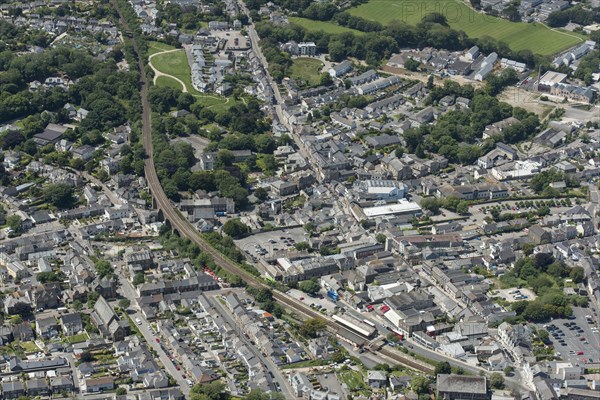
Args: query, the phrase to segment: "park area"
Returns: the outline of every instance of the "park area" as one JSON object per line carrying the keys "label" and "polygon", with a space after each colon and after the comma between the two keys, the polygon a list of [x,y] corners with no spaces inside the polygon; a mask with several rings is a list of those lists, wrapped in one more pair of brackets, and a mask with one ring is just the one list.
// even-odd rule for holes
{"label": "park area", "polygon": [[191,82],[191,70],[187,60],[186,54],[184,49],[175,49],[174,47],[158,42],[149,42],[149,50],[150,64],[163,75],[157,75],[155,85],[159,87],[169,87],[178,90],[184,89],[198,99],[205,107],[209,107],[215,111],[222,109],[226,109],[235,103],[218,95],[203,94],[195,90]]}
{"label": "park area", "polygon": [[317,86],[320,84],[321,72],[324,64],[317,58],[295,58],[289,70],[289,76],[297,81],[304,81],[307,86]]}
{"label": "park area", "polygon": [[[394,20],[399,20],[411,25],[417,25],[425,15],[432,13],[438,13],[445,16],[451,28],[464,31],[469,37],[476,38],[486,35],[505,43],[514,51],[528,49],[539,55],[552,55],[583,41],[581,37],[576,34],[553,30],[540,23],[517,23],[477,12],[459,0],[418,0],[414,1],[382,0],[371,0],[366,3],[348,10],[350,14],[367,19],[376,21],[385,25]],[[308,25],[304,28],[311,29]]]}

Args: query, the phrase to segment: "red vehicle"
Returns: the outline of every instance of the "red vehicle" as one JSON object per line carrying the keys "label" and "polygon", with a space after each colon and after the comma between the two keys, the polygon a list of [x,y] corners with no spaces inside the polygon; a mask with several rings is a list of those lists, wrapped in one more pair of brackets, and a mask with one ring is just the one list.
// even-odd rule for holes
{"label": "red vehicle", "polygon": [[578,350],[577,355],[583,355],[584,354],[583,351],[579,351]]}
{"label": "red vehicle", "polygon": [[175,367],[178,372],[180,369],[181,369],[179,365],[176,365]]}
{"label": "red vehicle", "polygon": [[155,339],[157,343],[160,343],[160,340],[161,339],[157,338]]}
{"label": "red vehicle", "polygon": [[374,309],[375,308],[371,305],[367,305],[366,307],[368,311],[373,311]]}
{"label": "red vehicle", "polygon": [[379,309],[384,313],[390,310],[390,309],[391,308],[386,305],[383,306]]}
{"label": "red vehicle", "polygon": [[580,339],[580,341],[584,341],[587,339],[584,337],[580,337],[579,341]]}
{"label": "red vehicle", "polygon": [[304,297],[300,297],[299,300],[302,300],[300,301],[304,300]]}

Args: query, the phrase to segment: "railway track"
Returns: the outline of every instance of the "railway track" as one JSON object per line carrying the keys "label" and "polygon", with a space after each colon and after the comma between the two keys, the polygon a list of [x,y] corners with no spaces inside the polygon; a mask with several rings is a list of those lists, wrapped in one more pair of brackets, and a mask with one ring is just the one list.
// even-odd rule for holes
{"label": "railway track", "polygon": [[[154,164],[150,107],[148,99],[148,83],[143,62],[135,38],[132,42],[137,60],[140,73],[140,91],[142,107],[142,138],[143,146],[148,156],[145,160],[145,175],[149,189],[155,202],[156,208],[162,211],[164,220],[169,222],[173,229],[196,244],[203,251],[210,255],[219,266],[228,272],[241,277],[248,284],[261,288],[270,288],[268,285],[243,269],[231,260],[225,257],[204,240],[192,225],[178,213],[176,209],[166,195],[162,187]],[[328,329],[337,333],[341,328],[336,322],[294,299],[290,296],[277,290],[273,290],[273,297],[288,308],[307,318],[321,318],[327,322]],[[429,374],[433,373],[433,369],[430,365],[401,355],[384,348],[373,353],[379,353],[401,364]],[[121,22],[123,26],[128,26],[121,16]]]}

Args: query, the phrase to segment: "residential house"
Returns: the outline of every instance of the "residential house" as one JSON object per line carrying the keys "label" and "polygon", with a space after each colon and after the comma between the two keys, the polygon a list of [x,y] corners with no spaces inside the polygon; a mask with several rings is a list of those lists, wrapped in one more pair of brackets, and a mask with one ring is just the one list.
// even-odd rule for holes
{"label": "residential house", "polygon": [[104,377],[86,379],[84,382],[83,392],[88,393],[93,393],[102,392],[105,390],[111,390],[115,388],[114,378],[111,376],[102,376]]}
{"label": "residential house", "polygon": [[72,336],[77,334],[84,330],[83,324],[80,312],[75,312],[73,313],[65,314],[60,317],[63,333],[67,336]]}
{"label": "residential house", "polygon": [[372,388],[376,389],[380,389],[386,387],[388,383],[388,379],[386,371],[376,370],[369,370],[367,373],[366,383]]}

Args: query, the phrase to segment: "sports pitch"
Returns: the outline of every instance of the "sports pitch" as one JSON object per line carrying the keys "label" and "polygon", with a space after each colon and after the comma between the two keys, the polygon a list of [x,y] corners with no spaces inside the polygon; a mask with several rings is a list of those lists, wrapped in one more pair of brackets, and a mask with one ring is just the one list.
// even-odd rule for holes
{"label": "sports pitch", "polygon": [[393,20],[398,20],[414,26],[421,21],[422,17],[430,13],[439,13],[445,16],[452,28],[463,31],[470,37],[476,38],[486,35],[505,43],[514,51],[528,49],[539,55],[552,55],[583,41],[577,34],[553,30],[540,23],[516,23],[500,18],[490,16],[476,12],[460,0],[370,0],[369,2],[348,10],[351,14],[386,24]]}

